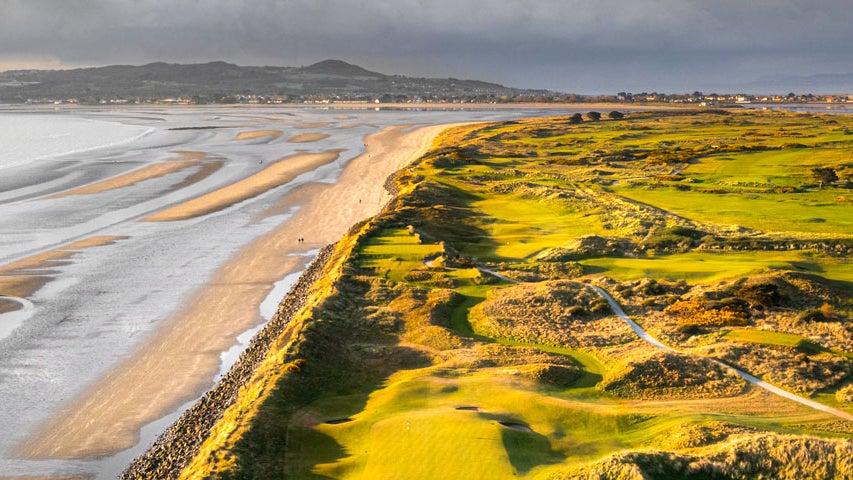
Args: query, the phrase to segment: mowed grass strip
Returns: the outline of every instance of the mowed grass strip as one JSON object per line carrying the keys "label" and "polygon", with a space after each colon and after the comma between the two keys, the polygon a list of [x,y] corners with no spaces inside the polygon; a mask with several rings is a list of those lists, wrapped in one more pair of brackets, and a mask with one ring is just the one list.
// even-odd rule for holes
{"label": "mowed grass strip", "polygon": [[607,257],[587,259],[580,262],[592,272],[600,272],[619,280],[637,280],[645,278],[674,281],[683,279],[689,282],[709,282],[745,276],[770,269],[791,270],[800,270],[819,274],[828,279],[846,281],[853,279],[853,266],[845,259],[832,258],[800,251],[777,252],[769,251],[726,252],[722,253],[694,251],[685,253],[655,256],[645,258]]}
{"label": "mowed grass strip", "polygon": [[428,244],[421,243],[420,237],[405,229],[382,229],[376,234],[367,239],[358,252],[361,267],[373,269],[380,275],[394,281],[402,281],[405,274],[414,269],[423,266],[424,259],[431,255],[443,253],[442,245],[436,243]]}
{"label": "mowed grass strip", "polygon": [[832,234],[848,237],[853,236],[853,203],[836,201],[838,191],[822,190],[805,193],[708,193],[697,191],[677,191],[673,189],[648,189],[619,187],[614,190],[621,195],[677,214],[694,220],[725,225],[740,226],[768,233]]}
{"label": "mowed grass strip", "polygon": [[729,340],[791,347],[796,347],[804,342],[808,342],[808,339],[802,336],[788,333],[764,330],[748,329],[734,329],[725,333],[722,337]]}

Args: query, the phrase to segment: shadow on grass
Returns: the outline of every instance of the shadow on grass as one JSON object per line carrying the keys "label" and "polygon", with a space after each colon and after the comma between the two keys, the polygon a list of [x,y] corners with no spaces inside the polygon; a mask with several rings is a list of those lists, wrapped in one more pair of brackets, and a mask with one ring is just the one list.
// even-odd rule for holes
{"label": "shadow on grass", "polygon": [[459,335],[485,343],[496,343],[508,345],[532,348],[551,353],[555,353],[570,358],[575,365],[583,371],[583,375],[568,387],[571,388],[588,388],[593,387],[602,380],[603,376],[598,373],[590,371],[584,363],[565,349],[550,346],[504,340],[488,337],[478,334],[474,331],[468,319],[468,312],[475,306],[485,300],[485,296],[471,295],[463,295],[463,300],[455,305],[451,313],[450,328]]}
{"label": "shadow on grass", "polygon": [[495,421],[501,429],[501,439],[512,467],[519,473],[525,474],[537,466],[560,463],[564,460],[564,456],[559,452],[553,450],[547,437],[532,430],[525,422],[502,415],[479,413],[482,418]]}
{"label": "shadow on grass", "polygon": [[[394,353],[384,353],[381,358],[363,358],[360,363],[352,362],[348,364],[340,358],[331,358],[319,366],[321,359],[317,357],[305,362],[299,374],[282,377],[272,394],[263,401],[248,430],[231,450],[237,461],[237,468],[228,478],[295,478],[322,479],[329,478],[312,472],[316,465],[335,463],[352,455],[332,437],[315,429],[320,424],[346,424],[350,418],[364,410],[372,393],[383,388],[388,378],[397,371],[429,365],[431,360],[421,351],[398,345],[394,347]],[[316,378],[324,378],[325,382],[311,383]],[[330,357],[336,357],[327,350]]]}

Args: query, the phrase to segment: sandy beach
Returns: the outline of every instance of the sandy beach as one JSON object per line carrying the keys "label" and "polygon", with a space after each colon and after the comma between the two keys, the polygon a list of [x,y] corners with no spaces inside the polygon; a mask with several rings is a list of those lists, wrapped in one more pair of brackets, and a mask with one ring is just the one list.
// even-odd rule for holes
{"label": "sandy beach", "polygon": [[[335,185],[311,185],[310,192],[300,191],[284,197],[273,209],[300,207],[294,217],[253,242],[219,270],[212,281],[196,295],[183,311],[173,317],[121,364],[75,399],[41,427],[40,431],[20,446],[22,453],[30,458],[82,458],[109,455],[134,445],[141,426],[164,415],[208,388],[219,367],[219,352],[226,350],[238,334],[257,324],[256,308],[248,308],[261,303],[277,280],[304,267],[306,259],[299,253],[305,249],[296,239],[302,237],[308,247],[315,248],[334,242],[354,223],[375,214],[391,198],[382,186],[387,177],[424,152],[444,126],[429,126],[407,131],[400,127],[390,127],[366,138],[366,153],[351,161]],[[195,214],[197,201],[204,205],[201,210],[209,210],[208,203],[219,205],[222,192],[214,192],[211,198],[201,198],[173,208],[145,220],[182,219]],[[250,180],[229,186],[225,202],[258,194],[257,182]]]}

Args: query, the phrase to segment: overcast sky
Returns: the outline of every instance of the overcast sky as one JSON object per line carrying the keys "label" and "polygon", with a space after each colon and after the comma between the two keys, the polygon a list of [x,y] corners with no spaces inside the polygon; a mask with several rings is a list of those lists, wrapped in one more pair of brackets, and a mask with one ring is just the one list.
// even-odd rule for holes
{"label": "overcast sky", "polygon": [[189,63],[223,60],[242,65],[301,66],[333,57],[382,73],[489,80],[511,86],[588,93],[624,91],[686,92],[720,85],[743,84],[765,77],[853,72],[853,0],[330,0],[0,0],[0,70],[23,68],[64,68],[118,64],[141,64],[157,61]]}

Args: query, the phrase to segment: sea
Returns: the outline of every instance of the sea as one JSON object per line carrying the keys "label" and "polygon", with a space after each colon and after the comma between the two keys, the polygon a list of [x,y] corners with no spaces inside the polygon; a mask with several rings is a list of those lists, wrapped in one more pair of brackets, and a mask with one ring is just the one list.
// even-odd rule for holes
{"label": "sea", "polygon": [[20,113],[2,113],[0,119],[0,168],[25,165],[32,162],[64,155],[75,154],[130,143],[152,132],[153,128],[110,121],[104,121],[60,114]]}

